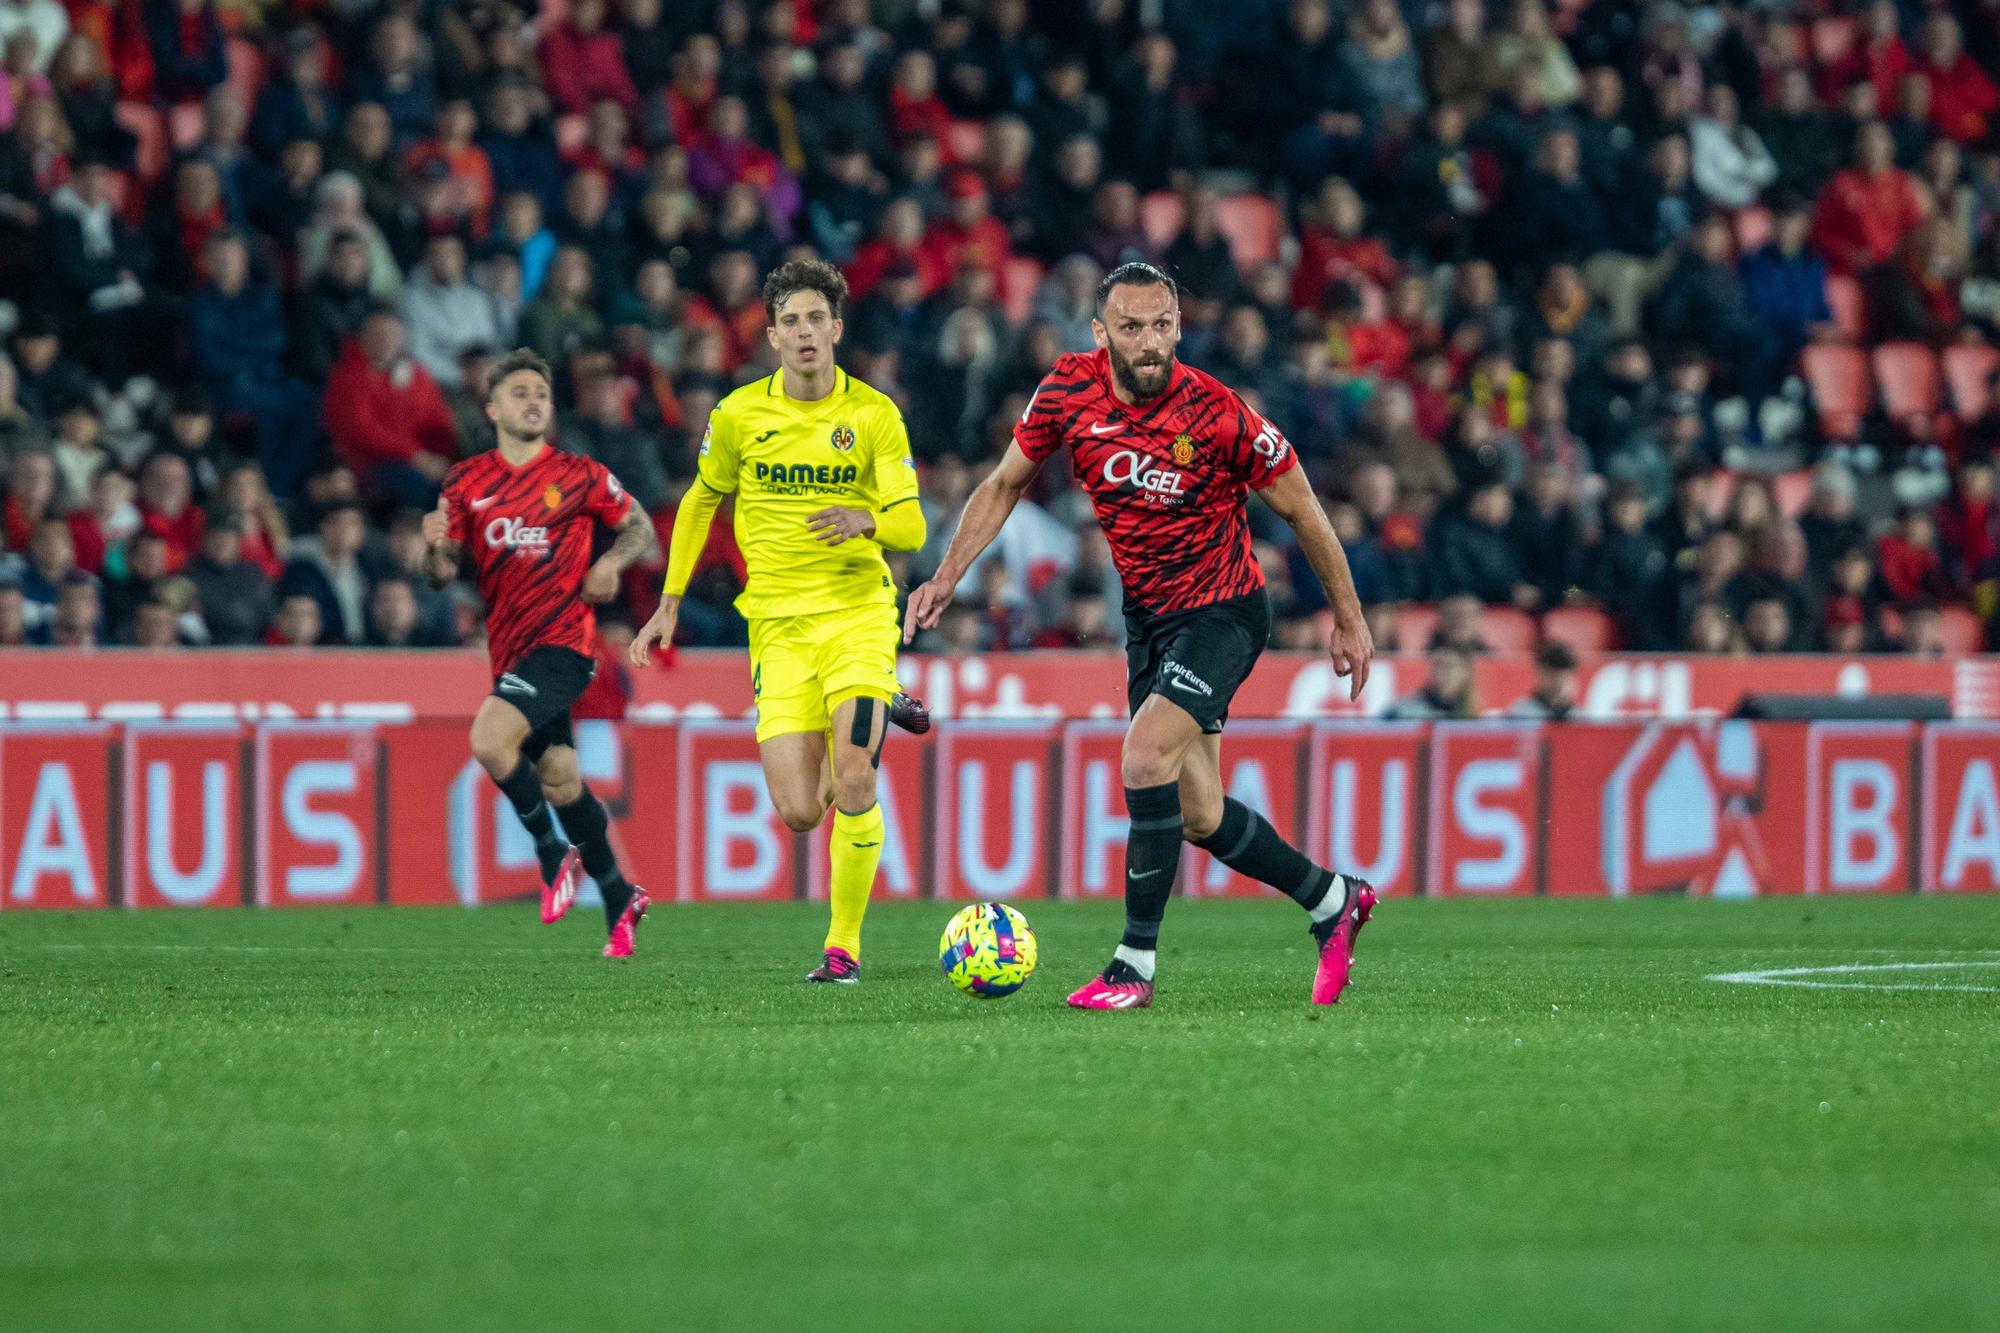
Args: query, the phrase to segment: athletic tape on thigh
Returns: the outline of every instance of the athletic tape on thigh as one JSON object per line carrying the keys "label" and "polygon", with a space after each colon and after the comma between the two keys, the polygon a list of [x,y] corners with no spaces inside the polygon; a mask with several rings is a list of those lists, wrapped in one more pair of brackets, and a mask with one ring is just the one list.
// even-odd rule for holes
{"label": "athletic tape on thigh", "polygon": [[877,701],[869,697],[861,697],[856,700],[850,732],[850,741],[857,748],[867,749],[873,729],[874,706]]}

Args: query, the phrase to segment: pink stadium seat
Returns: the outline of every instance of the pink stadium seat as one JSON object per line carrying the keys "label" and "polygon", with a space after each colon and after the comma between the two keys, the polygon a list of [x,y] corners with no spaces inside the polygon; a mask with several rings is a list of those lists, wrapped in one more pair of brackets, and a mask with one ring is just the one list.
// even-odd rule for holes
{"label": "pink stadium seat", "polygon": [[963,165],[977,164],[983,158],[986,136],[986,124],[981,120],[953,120],[948,124],[942,149],[948,161]]}
{"label": "pink stadium seat", "polygon": [[1027,320],[1034,295],[1044,275],[1043,266],[1033,258],[1018,256],[1009,260],[999,278],[1000,298],[1008,318],[1017,323]]}
{"label": "pink stadium seat", "polygon": [[1770,243],[1775,235],[1775,223],[1770,209],[1761,205],[1753,205],[1738,211],[1733,218],[1733,228],[1736,244],[1739,254],[1747,255]]}
{"label": "pink stadium seat", "polygon": [[1945,349],[1942,359],[1944,377],[1949,388],[1952,407],[1961,421],[1974,422],[1987,410],[1991,397],[1989,381],[1994,371],[2000,368],[2000,350],[1985,344],[1955,344]]}
{"label": "pink stadium seat", "polygon": [[1867,333],[1867,321],[1865,295],[1859,280],[1849,275],[1832,274],[1827,277],[1825,293],[1835,324],[1846,337],[1856,342],[1864,341]]}
{"label": "pink stadium seat", "polygon": [[1797,518],[1804,512],[1810,500],[1812,476],[1809,470],[1799,469],[1771,477],[1773,495],[1780,513],[1789,518]]}
{"label": "pink stadium seat", "polygon": [[1483,639],[1491,649],[1500,652],[1528,653],[1534,651],[1539,639],[1539,629],[1535,618],[1512,606],[1487,606],[1481,620]]}
{"label": "pink stadium seat", "polygon": [[[1981,653],[1984,649],[1984,637],[1982,625],[1976,613],[1966,605],[1952,603],[1939,606],[1940,636],[1946,652],[1956,655]],[[1883,633],[1893,640],[1901,635],[1903,620],[1901,611],[1893,606],[1884,606],[1879,613],[1878,622]]]}
{"label": "pink stadium seat", "polygon": [[1239,268],[1278,258],[1282,221],[1276,204],[1265,195],[1243,194],[1223,198],[1218,205],[1217,221]]}
{"label": "pink stadium seat", "polygon": [[1943,406],[1942,381],[1937,358],[1929,346],[1914,342],[1891,342],[1875,347],[1873,354],[1873,369],[1883,407],[1891,419],[1901,421],[1914,417],[1935,417]]}
{"label": "pink stadium seat", "polygon": [[1556,607],[1544,612],[1541,621],[1541,637],[1546,640],[1564,643],[1580,654],[1608,652],[1618,648],[1619,635],[1615,621],[1603,611],[1588,607]]}
{"label": "pink stadium seat", "polygon": [[1823,430],[1830,436],[1843,439],[1855,438],[1873,397],[1873,387],[1866,356],[1856,347],[1818,342],[1807,347],[1801,355],[1801,371],[1813,394]]}
{"label": "pink stadium seat", "polygon": [[1397,608],[1395,618],[1395,651],[1410,653],[1422,653],[1426,651],[1437,620],[1436,607],[1426,604],[1403,604]]}
{"label": "pink stadium seat", "polygon": [[168,108],[166,119],[169,138],[176,152],[190,150],[200,139],[202,131],[203,109],[199,102],[183,102]]}
{"label": "pink stadium seat", "polygon": [[133,102],[121,102],[116,105],[114,116],[117,124],[132,134],[136,142],[135,169],[140,182],[150,184],[159,179],[167,170],[170,159],[165,122],[159,112],[148,104]]}
{"label": "pink stadium seat", "polygon": [[1185,206],[1179,194],[1161,189],[1145,195],[1141,200],[1140,221],[1148,240],[1155,248],[1163,249],[1177,237],[1183,224]]}

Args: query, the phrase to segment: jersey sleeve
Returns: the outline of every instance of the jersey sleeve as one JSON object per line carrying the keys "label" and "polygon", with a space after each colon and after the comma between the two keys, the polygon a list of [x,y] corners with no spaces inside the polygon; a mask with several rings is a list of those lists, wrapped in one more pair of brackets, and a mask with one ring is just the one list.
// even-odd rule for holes
{"label": "jersey sleeve", "polygon": [[732,493],[737,489],[740,458],[737,424],[727,409],[719,405],[711,414],[698,451],[697,476],[702,483],[717,492]]}
{"label": "jersey sleeve", "polygon": [[1282,474],[1298,466],[1296,452],[1278,428],[1240,398],[1232,393],[1237,424],[1232,446],[1232,462],[1239,477],[1253,489],[1262,491]]}
{"label": "jersey sleeve", "polygon": [[633,502],[631,497],[611,471],[600,462],[590,460],[589,468],[591,483],[586,509],[588,515],[606,527],[615,527],[624,520],[631,510]]}
{"label": "jersey sleeve", "polygon": [[1060,363],[1039,385],[1013,430],[1013,440],[1030,459],[1038,463],[1047,459],[1061,447],[1064,404],[1072,385],[1064,379]]}
{"label": "jersey sleeve", "polygon": [[869,437],[872,455],[874,508],[880,511],[918,498],[918,480],[906,427],[900,412],[892,402],[883,402],[874,409],[869,426]]}
{"label": "jersey sleeve", "polygon": [[441,497],[447,505],[448,522],[447,539],[466,545],[471,542],[472,528],[466,484],[467,469],[461,464],[455,466],[447,473],[441,488]]}

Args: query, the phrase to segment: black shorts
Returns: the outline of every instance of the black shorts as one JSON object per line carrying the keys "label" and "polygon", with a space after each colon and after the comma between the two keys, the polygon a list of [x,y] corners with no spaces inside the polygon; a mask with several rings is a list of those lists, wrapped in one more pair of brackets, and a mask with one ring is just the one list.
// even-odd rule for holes
{"label": "black shorts", "polygon": [[1153,614],[1127,607],[1128,707],[1135,715],[1147,696],[1158,693],[1193,716],[1207,735],[1221,732],[1232,696],[1247,678],[1268,641],[1272,616],[1267,594],[1261,588],[1251,593],[1187,610]]}
{"label": "black shorts", "polygon": [[531,649],[496,680],[492,694],[518,709],[527,719],[532,731],[520,751],[531,764],[553,746],[575,746],[570,709],[594,678],[597,661],[565,647],[543,646]]}

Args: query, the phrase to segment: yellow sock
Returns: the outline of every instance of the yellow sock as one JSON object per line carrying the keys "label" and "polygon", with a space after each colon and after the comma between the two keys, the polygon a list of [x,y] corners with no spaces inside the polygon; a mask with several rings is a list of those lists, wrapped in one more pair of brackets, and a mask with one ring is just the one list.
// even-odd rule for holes
{"label": "yellow sock", "polygon": [[879,802],[860,814],[851,814],[835,808],[829,851],[830,876],[831,924],[824,946],[829,948],[840,947],[859,960],[861,927],[881,855],[884,824]]}

